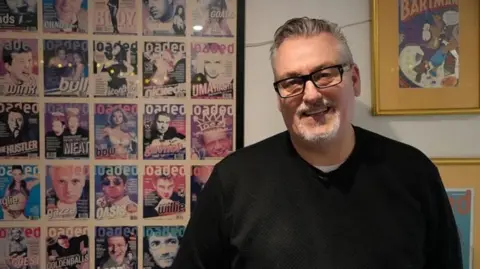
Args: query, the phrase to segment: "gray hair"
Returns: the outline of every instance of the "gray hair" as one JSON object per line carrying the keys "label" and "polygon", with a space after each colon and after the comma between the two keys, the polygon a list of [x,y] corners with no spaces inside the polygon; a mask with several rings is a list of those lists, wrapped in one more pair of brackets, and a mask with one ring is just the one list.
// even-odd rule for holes
{"label": "gray hair", "polygon": [[318,35],[322,33],[330,33],[338,40],[340,47],[340,52],[344,58],[342,59],[348,63],[353,63],[353,57],[346,38],[338,25],[330,21],[305,17],[293,18],[287,21],[275,31],[273,44],[270,49],[270,58],[272,66],[273,67],[276,51],[286,39],[297,37],[310,37]]}

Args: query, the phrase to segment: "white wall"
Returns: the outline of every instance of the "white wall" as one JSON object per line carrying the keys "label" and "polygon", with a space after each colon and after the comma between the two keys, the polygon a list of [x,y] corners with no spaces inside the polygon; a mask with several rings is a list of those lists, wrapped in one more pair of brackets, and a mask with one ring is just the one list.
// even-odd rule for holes
{"label": "white wall", "polygon": [[[246,29],[245,98],[245,144],[249,145],[285,129],[281,116],[276,107],[276,97],[272,86],[273,78],[269,61],[269,44],[261,46],[252,47],[248,45],[271,40],[275,30],[289,18],[303,16],[323,18],[336,22],[342,26],[371,19],[370,10],[370,0],[246,0]],[[359,66],[362,80],[362,95],[358,98],[355,124],[412,145],[420,149],[431,157],[480,157],[480,116],[420,116],[372,117],[370,112],[371,102],[371,59],[370,42],[371,38],[370,27],[371,21],[344,28],[344,32],[348,38],[354,58]]]}

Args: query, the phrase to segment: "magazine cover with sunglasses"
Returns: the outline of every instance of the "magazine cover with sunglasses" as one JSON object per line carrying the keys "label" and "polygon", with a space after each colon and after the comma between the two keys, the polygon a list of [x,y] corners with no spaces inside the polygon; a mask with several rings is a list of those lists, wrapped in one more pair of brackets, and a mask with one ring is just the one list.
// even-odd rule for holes
{"label": "magazine cover with sunglasses", "polygon": [[176,256],[185,231],[185,226],[181,225],[174,225],[170,226],[148,226],[144,227],[143,246],[143,269],[156,269],[171,268],[171,267]]}
{"label": "magazine cover with sunglasses", "polygon": [[72,226],[70,227],[48,227],[46,231],[46,251],[42,252],[46,254],[46,268],[51,269],[59,268],[68,269],[89,269],[89,245],[88,226]]}
{"label": "magazine cover with sunglasses", "polygon": [[95,217],[97,220],[110,219],[128,219],[133,220],[137,219],[138,214],[138,180],[137,167],[134,165],[123,165],[109,166],[97,165],[95,168]]}
{"label": "magazine cover with sunglasses", "polygon": [[13,228],[0,228],[0,269],[36,269],[40,268],[40,251],[41,229],[40,227],[17,227]]}
{"label": "magazine cover with sunglasses", "polygon": [[143,180],[143,218],[170,219],[184,219],[186,211],[186,189],[185,167],[182,165],[146,165]]}

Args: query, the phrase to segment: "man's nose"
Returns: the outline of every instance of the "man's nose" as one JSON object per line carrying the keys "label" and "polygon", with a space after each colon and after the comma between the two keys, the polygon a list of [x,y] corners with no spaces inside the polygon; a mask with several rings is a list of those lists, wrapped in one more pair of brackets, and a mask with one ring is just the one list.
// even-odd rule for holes
{"label": "man's nose", "polygon": [[322,98],[322,95],[318,88],[314,85],[312,81],[308,81],[305,83],[305,87],[303,97],[303,101],[306,103],[315,103],[319,100],[318,99]]}

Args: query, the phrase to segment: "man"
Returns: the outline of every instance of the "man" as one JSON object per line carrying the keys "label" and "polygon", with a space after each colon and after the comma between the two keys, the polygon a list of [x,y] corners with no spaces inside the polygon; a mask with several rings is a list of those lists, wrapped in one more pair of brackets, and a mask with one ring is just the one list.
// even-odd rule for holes
{"label": "man", "polygon": [[137,204],[130,199],[127,183],[128,180],[126,175],[122,174],[117,176],[105,174],[98,179],[101,181],[101,188],[103,195],[97,192],[97,195],[102,195],[96,199],[96,219],[100,220],[105,219],[137,219]]}
{"label": "man", "polygon": [[17,86],[27,87],[29,89],[36,89],[37,85],[37,76],[34,71],[35,63],[34,55],[30,46],[21,40],[13,40],[3,45],[2,56],[3,63],[6,73],[0,77],[1,86],[0,89],[4,92],[10,94],[14,93]]}
{"label": "man", "polygon": [[418,269],[461,269],[462,265],[459,240],[455,221],[446,193],[437,169],[431,161],[417,149],[366,130],[351,124],[355,98],[360,94],[360,77],[359,70],[353,59],[345,38],[337,26],[327,21],[307,18],[297,18],[288,21],[276,31],[271,52],[272,65],[275,79],[274,87],[278,96],[278,106],[288,130],[272,137],[231,154],[216,165],[200,196],[187,228],[173,268],[189,269],[194,268],[252,268],[322,268],[335,269],[354,268],[383,269],[387,268]]}

